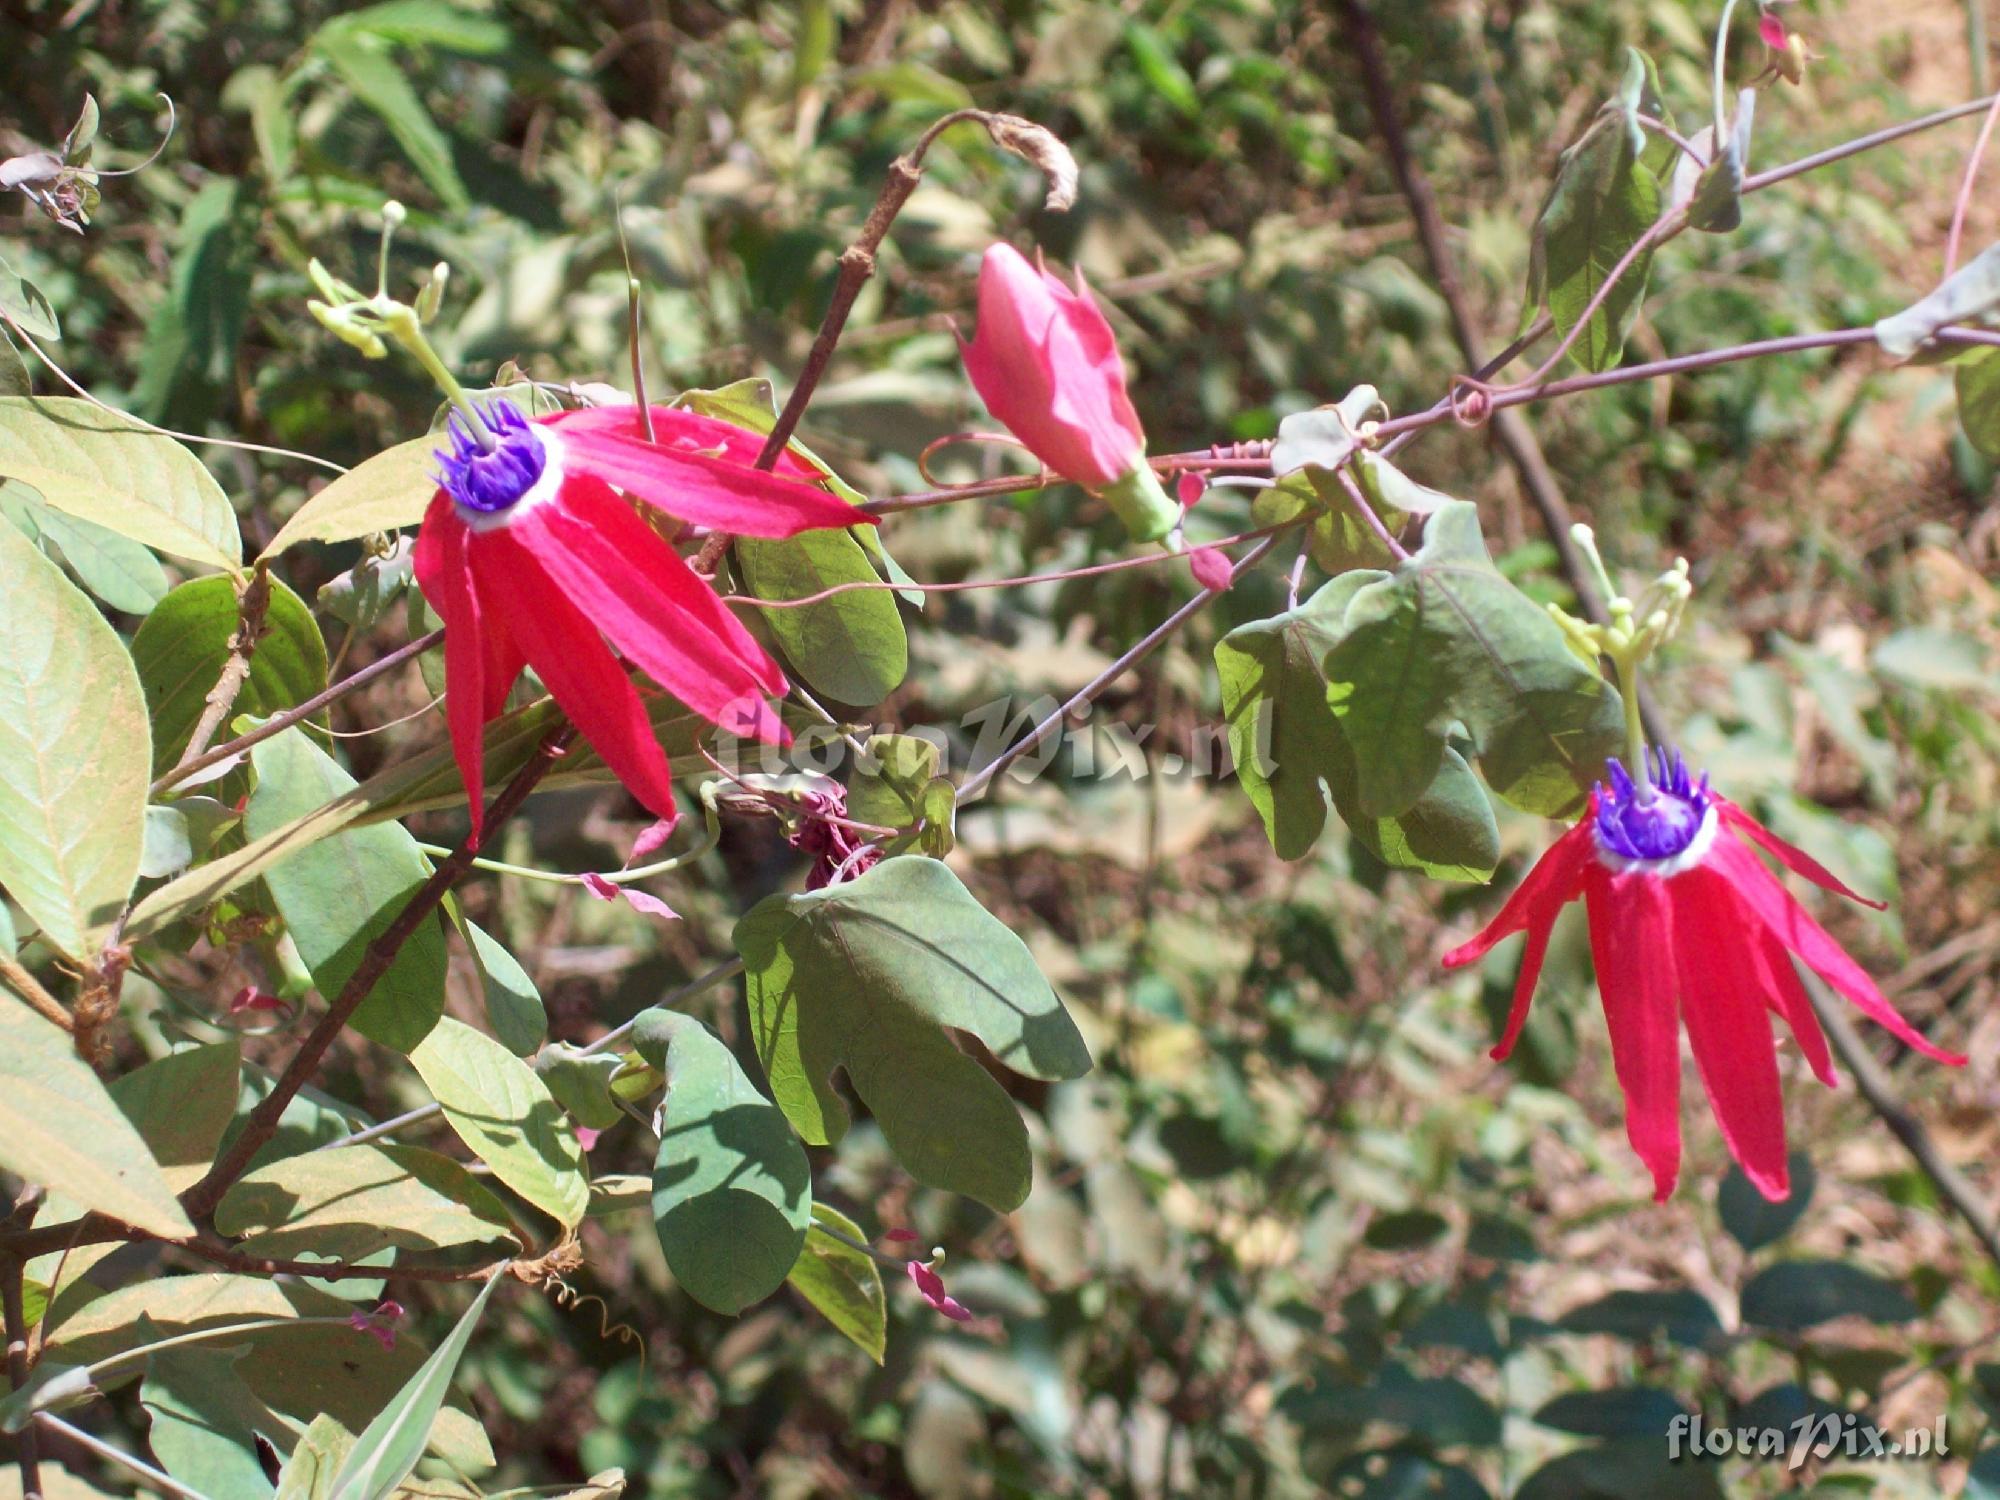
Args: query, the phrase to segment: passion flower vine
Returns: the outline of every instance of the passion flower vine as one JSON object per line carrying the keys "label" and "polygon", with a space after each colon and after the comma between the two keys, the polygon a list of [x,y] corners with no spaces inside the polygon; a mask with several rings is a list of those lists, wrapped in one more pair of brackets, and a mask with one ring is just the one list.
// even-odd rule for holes
{"label": "passion flower vine", "polygon": [[[318,320],[373,358],[396,342],[432,375],[454,408],[438,458],[440,482],[423,519],[413,556],[416,581],[444,620],[448,723],[477,841],[483,822],[483,729],[501,712],[514,682],[529,666],[611,770],[651,812],[666,820],[676,812],[669,765],[626,661],[701,717],[737,735],[782,745],[790,736],[764,695],[781,695],[788,686],[780,667],[638,508],[719,533],[770,539],[873,520],[809,481],[815,471],[785,453],[772,473],[754,466],[763,439],[730,423],[669,407],[618,405],[526,417],[507,401],[472,402],[432,349],[421,327],[435,312],[443,267],[412,308],[392,299],[381,285],[370,299],[331,278],[315,260],[312,275],[327,301],[310,304]],[[402,211],[392,203],[386,210],[382,265]]]}
{"label": "passion flower vine", "polygon": [[[1509,1056],[1525,1025],[1555,921],[1566,903],[1582,898],[1615,1071],[1626,1100],[1628,1140],[1651,1174],[1659,1201],[1674,1192],[1681,1158],[1679,1034],[1684,1024],[1700,1077],[1730,1154],[1761,1193],[1776,1201],[1789,1193],[1784,1115],[1772,1015],[1782,1018],[1820,1082],[1838,1083],[1827,1045],[1793,957],[1907,1045],[1940,1062],[1961,1066],[1967,1059],[1932,1044],[1900,1015],[1865,970],[1834,940],[1758,857],[1758,849],[1820,888],[1880,909],[1689,771],[1680,753],[1647,746],[1638,727],[1637,671],[1645,656],[1672,635],[1688,593],[1685,564],[1660,581],[1658,607],[1643,611],[1614,596],[1611,625],[1595,626],[1557,615],[1578,650],[1613,660],[1632,727],[1632,747],[1592,792],[1586,815],[1545,853],[1486,929],[1442,959],[1448,969],[1475,963],[1508,936],[1526,931],[1527,942],[1496,1060]],[[1588,527],[1574,533],[1612,595]]]}

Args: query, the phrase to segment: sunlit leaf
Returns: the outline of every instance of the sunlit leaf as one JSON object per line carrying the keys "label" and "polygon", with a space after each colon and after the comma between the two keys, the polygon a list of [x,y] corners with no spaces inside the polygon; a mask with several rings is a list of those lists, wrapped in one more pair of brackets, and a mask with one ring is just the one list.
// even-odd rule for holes
{"label": "sunlit leaf", "polygon": [[410,1058],[443,1110],[448,1123],[473,1154],[493,1169],[494,1177],[567,1227],[581,1221],[588,1205],[588,1183],[574,1129],[534,1070],[496,1041],[449,1017],[440,1020]]}
{"label": "sunlit leaf", "polygon": [[738,921],[734,940],[745,961],[754,1040],[777,1102],[802,1138],[815,1145],[837,1141],[847,1129],[847,1108],[830,1083],[833,1070],[842,1067],[907,1171],[924,1183],[972,1196],[1004,1213],[1020,1205],[1029,1190],[1030,1166],[1026,1131],[1012,1102],[988,1072],[947,1038],[943,1026],[971,1032],[1007,1067],[1038,1079],[1079,1077],[1091,1064],[1081,1037],[1018,935],[983,909],[943,863],[915,855],[892,857],[851,882],[801,895],[768,897]]}
{"label": "sunlit leaf", "polygon": [[130,656],[96,608],[20,531],[0,523],[0,885],[40,928],[50,946],[73,957],[87,957],[118,915],[136,879],[141,854],[150,754],[144,702]]}

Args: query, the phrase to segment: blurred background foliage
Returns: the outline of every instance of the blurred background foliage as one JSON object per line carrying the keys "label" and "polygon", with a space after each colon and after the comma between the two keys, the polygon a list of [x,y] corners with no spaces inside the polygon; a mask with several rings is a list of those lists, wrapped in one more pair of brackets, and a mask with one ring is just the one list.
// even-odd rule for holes
{"label": "blurred background foliage", "polygon": [[[983,902],[1021,931],[1088,1031],[1099,1068],[1085,1081],[1023,1091],[1038,1151],[1035,1195],[1010,1219],[909,1187],[866,1126],[815,1168],[821,1193],[875,1231],[906,1224],[949,1249],[949,1286],[982,1317],[960,1329],[895,1287],[887,1365],[877,1368],[788,1294],[738,1321],[707,1314],[672,1289],[648,1224],[590,1223],[577,1307],[519,1295],[496,1303],[463,1374],[502,1461],[487,1490],[625,1467],[644,1496],[1357,1495],[2000,1494],[1997,1274],[1854,1092],[1811,1089],[1788,1053],[1792,1134],[1814,1166],[1782,1213],[1756,1203],[1700,1117],[1678,1197],[1657,1207],[1627,1147],[1579,922],[1558,950],[1517,1061],[1485,1060],[1514,959],[1445,983],[1434,957],[1493,897],[1381,871],[1336,828],[1298,865],[1275,861],[1241,795],[1168,761],[1217,711],[1211,648],[1220,631],[1283,606],[1275,559],[1108,696],[1092,723],[1151,724],[1145,777],[1049,774],[965,815],[959,864]],[[512,359],[539,379],[628,381],[618,213],[645,291],[647,374],[655,392],[796,372],[834,273],[894,154],[940,112],[969,103],[1026,114],[1062,134],[1084,165],[1077,210],[1049,216],[1034,172],[957,128],[935,150],[802,435],[871,495],[927,487],[911,458],[928,440],[983,421],[955,359],[979,250],[1000,235],[1079,267],[1112,306],[1156,453],[1272,435],[1281,416],[1374,382],[1399,412],[1432,402],[1462,363],[1373,134],[1336,8],[1289,0],[798,0],[393,0],[367,7],[268,0],[0,0],[0,146],[56,142],[90,91],[104,106],[100,167],[150,150],[164,89],[181,128],[156,168],[112,182],[86,238],[25,215],[0,242],[61,318],[51,353],[97,395],[158,422],[356,460],[423,430],[435,401],[414,371],[360,361],[304,315],[308,255],[362,277],[385,195],[412,207],[392,276],[452,264],[443,343],[470,382]],[[1990,1188],[2000,1076],[1999,520],[1992,467],[1955,434],[1947,375],[1845,350],[1617,390],[1531,413],[1571,501],[1635,579],[1687,553],[1701,591],[1660,687],[1694,759],[1893,911],[1839,927],[1924,1027],[1974,1055],[1964,1073],[1896,1065],[1892,1076],[1945,1149]],[[1436,182],[1475,312],[1495,347],[1516,324],[1531,224],[1555,160],[1642,46],[1683,117],[1704,118],[1713,5],[1676,0],[1443,0],[1376,4],[1419,155]],[[1872,321],[1932,285],[1969,122],[1757,195],[1737,235],[1684,237],[1662,254],[1629,358]],[[674,896],[680,923],[491,879],[470,891],[548,996],[556,1035],[585,1041],[724,953],[732,913],[798,871],[767,825],[736,829]],[[934,599],[911,616],[913,671],[873,722],[948,727],[962,772],[968,710],[1072,690],[1192,588],[1178,568]],[[1803,89],[1766,94],[1754,165],[1769,166],[1985,87],[1959,0],[1785,10],[1823,56]],[[943,581],[1087,563],[1121,546],[1070,489],[898,517],[884,533],[914,576]],[[1897,1428],[1949,1420],[1946,1462],[1665,1464],[1661,1434],[1680,1410],[1720,1424],[1781,1423],[1830,1405]],[[1411,452],[1419,478],[1477,503],[1509,575],[1561,599],[1550,548],[1485,434],[1444,427]],[[506,857],[568,870],[615,865],[642,819],[614,795],[564,793],[510,829]],[[206,449],[259,544],[320,480],[294,461]],[[135,984],[143,1046],[253,975],[213,970],[173,991]],[[417,672],[341,704],[336,730],[378,730],[429,700]],[[358,772],[443,735],[436,712],[343,743]],[[407,639],[400,610],[361,631],[323,613],[328,640],[351,667]],[[393,1108],[399,1081],[358,1043],[339,1054],[343,1093]],[[1550,830],[1502,809],[1504,890]],[[597,1171],[644,1171],[651,1148],[625,1125],[594,1151]],[[304,597],[355,564],[354,548],[292,554]],[[1241,492],[1214,491],[1196,523],[1217,536],[1250,524]],[[961,446],[939,464],[962,480],[1010,460]],[[1992,192],[1977,199],[1969,245],[2000,235]],[[1744,80],[1763,63],[1746,20],[1733,67]],[[739,999],[722,993],[712,1019],[740,1038]],[[440,1323],[464,1299],[416,1289]]]}

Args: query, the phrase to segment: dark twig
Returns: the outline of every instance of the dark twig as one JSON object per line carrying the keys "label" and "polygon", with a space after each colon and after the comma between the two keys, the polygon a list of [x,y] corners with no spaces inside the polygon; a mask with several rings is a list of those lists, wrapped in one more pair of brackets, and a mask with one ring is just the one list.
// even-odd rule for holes
{"label": "dark twig", "polygon": [[[445,895],[468,870],[478,852],[479,838],[469,835],[409,899],[392,924],[367,946],[361,961],[324,1016],[301,1045],[271,1091],[250,1114],[240,1134],[199,1183],[182,1196],[183,1207],[193,1219],[206,1216],[277,1129],[284,1110],[317,1069],[328,1048],[384,974],[405,942],[432,916]],[[567,722],[546,736],[533,756],[512,779],[487,812],[484,828],[491,830],[510,818],[566,749],[576,731]]]}
{"label": "dark twig", "polygon": [[248,733],[191,758],[187,758],[153,783],[149,793],[157,795],[200,771],[228,759],[302,721],[341,698],[437,645],[444,636],[441,628],[413,640],[294,707],[276,715]]}
{"label": "dark twig", "polygon": [[[29,1379],[28,1349],[28,1330],[25,1317],[23,1281],[25,1261],[17,1258],[0,1259],[0,1310],[4,1310],[4,1324],[8,1371],[11,1388],[19,1390]],[[31,1426],[15,1435],[16,1457],[24,1500],[41,1500],[41,1485],[38,1463],[38,1445]]]}
{"label": "dark twig", "polygon": [[1807,973],[1806,980],[1816,1015],[1842,1065],[1852,1074],[1859,1093],[1907,1151],[1946,1205],[1967,1224],[1994,1265],[2000,1265],[2000,1224],[1976,1187],[1943,1155],[1921,1121],[1897,1097],[1893,1082],[1847,1016],[1843,1003],[1815,977]]}
{"label": "dark twig", "polygon": [[[1361,66],[1370,108],[1399,186],[1409,204],[1419,240],[1451,316],[1456,339],[1468,364],[1480,365],[1482,340],[1450,256],[1446,232],[1429,180],[1413,157],[1398,111],[1380,34],[1362,0],[1341,0],[1348,38]],[[1586,614],[1599,624],[1608,621],[1607,601],[1598,597],[1589,568],[1571,535],[1573,515],[1532,429],[1519,414],[1501,407],[1497,395],[1491,421],[1493,432],[1536,510]],[[1665,722],[1648,694],[1641,698],[1649,734],[1657,738]]]}

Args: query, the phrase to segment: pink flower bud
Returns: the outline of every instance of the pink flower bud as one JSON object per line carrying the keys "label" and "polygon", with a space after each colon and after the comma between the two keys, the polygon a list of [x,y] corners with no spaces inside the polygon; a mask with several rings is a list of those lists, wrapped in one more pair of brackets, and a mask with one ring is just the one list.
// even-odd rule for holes
{"label": "pink flower bud", "polygon": [[1188,470],[1182,472],[1177,479],[1175,490],[1177,499],[1183,507],[1191,508],[1198,503],[1205,493],[1208,486],[1205,477],[1197,471]]}
{"label": "pink flower bud", "polygon": [[1233,580],[1234,569],[1229,559],[1219,548],[1201,546],[1188,553],[1188,563],[1195,579],[1204,588],[1213,592],[1227,591]]}
{"label": "pink flower bud", "polygon": [[602,1130],[579,1125],[575,1132],[580,1147],[585,1153],[593,1149],[602,1135]]}
{"label": "pink flower bud", "polygon": [[1785,26],[1775,14],[1766,11],[1759,19],[1759,34],[1765,45],[1772,50],[1781,52],[1786,49],[1789,39]]}
{"label": "pink flower bud", "polygon": [[887,1231],[883,1238],[892,1243],[911,1243],[916,1242],[921,1238],[917,1232],[908,1228],[899,1227]]}
{"label": "pink flower bud", "polygon": [[1074,289],[1006,244],[995,244],[983,256],[979,283],[978,322],[973,341],[960,341],[967,372],[991,412],[1050,469],[1106,499],[1137,540],[1158,540],[1178,521],[1179,512],[1145,462],[1145,436],[1127,393],[1125,371],[1111,328],[1079,277]]}
{"label": "pink flower bud", "polygon": [[923,1299],[941,1314],[955,1321],[970,1322],[973,1316],[970,1310],[946,1293],[941,1277],[926,1264],[912,1260],[907,1267],[908,1273]]}
{"label": "pink flower bud", "polygon": [[229,1003],[228,1011],[232,1015],[254,1012],[287,1012],[291,1007],[280,998],[251,985],[241,988]]}

